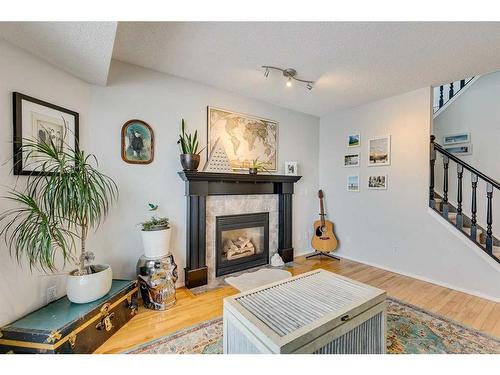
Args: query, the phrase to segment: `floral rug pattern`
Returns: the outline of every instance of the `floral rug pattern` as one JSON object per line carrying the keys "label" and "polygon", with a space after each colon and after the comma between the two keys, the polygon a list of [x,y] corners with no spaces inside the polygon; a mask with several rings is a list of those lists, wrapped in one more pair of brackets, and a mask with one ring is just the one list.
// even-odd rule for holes
{"label": "floral rug pattern", "polygon": [[[500,339],[482,333],[474,329],[466,327],[460,324],[417,307],[388,297],[387,314],[387,354],[422,354],[445,353],[478,354],[488,353],[493,354],[500,354]],[[128,351],[131,354],[222,354],[223,350],[222,342],[223,332],[222,318],[217,318],[176,332],[172,334],[141,345]]]}

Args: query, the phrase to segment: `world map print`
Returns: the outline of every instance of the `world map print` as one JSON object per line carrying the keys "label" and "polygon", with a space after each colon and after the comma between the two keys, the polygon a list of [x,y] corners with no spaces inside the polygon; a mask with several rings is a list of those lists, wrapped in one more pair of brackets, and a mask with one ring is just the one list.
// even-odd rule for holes
{"label": "world map print", "polygon": [[209,107],[208,110],[208,132],[210,149],[209,154],[219,138],[222,143],[229,158],[232,169],[248,169],[251,165],[253,160],[257,159],[265,169],[272,172],[277,170],[277,131],[278,123],[274,121],[241,114],[225,110]]}

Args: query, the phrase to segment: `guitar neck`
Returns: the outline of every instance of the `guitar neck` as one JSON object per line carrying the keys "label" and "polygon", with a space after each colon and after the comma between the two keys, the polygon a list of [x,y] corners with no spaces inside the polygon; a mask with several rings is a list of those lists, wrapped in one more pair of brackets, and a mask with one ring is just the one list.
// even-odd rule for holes
{"label": "guitar neck", "polygon": [[323,198],[320,198],[320,218],[322,226],[326,225],[325,224],[325,218],[324,209]]}

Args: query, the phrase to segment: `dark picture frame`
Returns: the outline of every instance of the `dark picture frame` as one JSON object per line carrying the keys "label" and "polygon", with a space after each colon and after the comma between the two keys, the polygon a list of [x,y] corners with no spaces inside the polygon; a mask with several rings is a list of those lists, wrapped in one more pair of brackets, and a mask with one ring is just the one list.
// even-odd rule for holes
{"label": "dark picture frame", "polygon": [[[62,118],[62,114],[73,117],[73,127],[72,131],[66,133],[66,137],[74,137],[72,148],[77,151],[79,142],[79,113],[74,111],[33,97],[17,92],[13,92],[13,163],[13,171],[14,175],[38,175],[47,174],[40,171],[28,169],[25,165],[25,162],[22,151],[23,139],[30,138],[35,138],[33,134],[24,134],[23,131],[24,126],[30,120],[23,117],[23,102],[31,103],[60,113]],[[62,141],[67,142],[66,138]]]}
{"label": "dark picture frame", "polygon": [[[155,143],[154,131],[149,124],[142,120],[137,119],[133,119],[128,121],[122,126],[121,133],[121,156],[123,161],[130,164],[148,164],[152,163],[154,159]],[[149,158],[142,160],[130,157],[127,151],[128,148],[127,143],[127,134],[129,127],[136,126],[144,128],[148,132],[149,136],[149,141],[147,138],[145,142],[149,143]],[[147,143],[145,147],[148,147]]]}

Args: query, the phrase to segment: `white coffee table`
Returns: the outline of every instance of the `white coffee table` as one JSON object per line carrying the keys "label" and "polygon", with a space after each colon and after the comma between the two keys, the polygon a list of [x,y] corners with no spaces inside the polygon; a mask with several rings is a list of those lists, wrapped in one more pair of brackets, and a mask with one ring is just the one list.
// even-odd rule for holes
{"label": "white coffee table", "polygon": [[224,300],[224,354],[263,353],[329,353],[370,354],[385,353],[386,328],[386,295],[384,291],[324,270],[316,270],[229,297]]}

